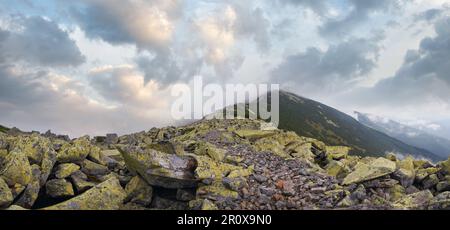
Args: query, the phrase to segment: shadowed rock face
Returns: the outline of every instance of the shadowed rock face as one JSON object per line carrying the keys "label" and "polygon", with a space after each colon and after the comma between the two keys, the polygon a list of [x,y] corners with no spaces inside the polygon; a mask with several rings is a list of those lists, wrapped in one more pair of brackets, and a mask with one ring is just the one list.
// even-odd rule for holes
{"label": "shadowed rock face", "polygon": [[324,142],[311,138],[298,136],[296,133],[272,128],[268,130],[268,124],[257,120],[242,119],[238,120],[204,120],[181,127],[154,128],[148,131],[117,137],[111,133],[111,139],[82,137],[71,141],[62,136],[20,132],[16,130],[13,135],[0,133],[0,209],[90,210],[201,209],[207,210],[224,209],[252,210],[261,209],[275,209],[280,210],[301,209],[448,209],[450,202],[450,159],[436,164],[410,157],[400,160],[393,155],[382,157],[366,157],[350,154],[351,148],[343,146],[327,146]]}

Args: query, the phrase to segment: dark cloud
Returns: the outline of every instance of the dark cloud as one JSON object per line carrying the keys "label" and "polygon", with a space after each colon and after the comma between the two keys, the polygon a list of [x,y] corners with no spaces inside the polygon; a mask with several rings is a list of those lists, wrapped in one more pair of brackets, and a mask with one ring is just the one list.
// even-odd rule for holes
{"label": "dark cloud", "polygon": [[352,30],[356,27],[362,24],[368,20],[373,13],[380,12],[385,12],[391,10],[389,9],[397,8],[402,0],[349,0],[350,5],[354,8],[343,18],[332,18],[326,19],[324,24],[319,28],[319,33],[326,37],[338,37],[345,36],[349,35]]}
{"label": "dark cloud", "polygon": [[75,42],[71,39],[66,31],[61,30],[57,23],[38,17],[18,17],[11,20],[20,30],[16,31],[0,30],[0,61],[24,61],[35,65],[56,67],[65,66],[76,66],[81,64],[85,61],[85,57],[81,53]]}
{"label": "dark cloud", "polygon": [[378,42],[379,38],[372,39],[351,39],[345,42],[335,45],[330,46],[325,52],[317,48],[309,48],[304,52],[289,56],[275,69],[272,72],[272,80],[278,82],[287,84],[292,83],[300,85],[311,85],[316,87],[326,85],[332,85],[337,83],[342,84],[367,74],[376,67],[376,63],[379,50]]}

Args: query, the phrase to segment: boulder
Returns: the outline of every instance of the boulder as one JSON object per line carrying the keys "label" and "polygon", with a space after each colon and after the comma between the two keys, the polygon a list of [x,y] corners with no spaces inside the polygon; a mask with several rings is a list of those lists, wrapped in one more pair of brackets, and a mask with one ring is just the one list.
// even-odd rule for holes
{"label": "boulder", "polygon": [[432,188],[439,183],[439,180],[436,174],[432,174],[430,175],[423,180],[421,184],[424,189],[428,189]]}
{"label": "boulder", "polygon": [[393,174],[393,178],[397,179],[404,187],[407,187],[413,184],[415,177],[415,171],[412,157],[409,157],[397,162],[397,169]]}
{"label": "boulder", "polygon": [[420,183],[426,178],[430,175],[437,173],[439,170],[438,168],[430,167],[431,168],[419,169],[416,171],[415,180],[416,183]]}
{"label": "boulder", "polygon": [[439,192],[450,191],[450,176],[448,175],[446,176],[445,177],[445,178],[436,185],[436,190]]}
{"label": "boulder", "polygon": [[105,157],[102,152],[102,151],[99,147],[95,146],[92,146],[89,154],[87,158],[93,162],[102,165],[106,165],[105,158]]}
{"label": "boulder", "polygon": [[53,198],[69,197],[74,195],[74,191],[71,183],[67,181],[64,179],[52,179],[54,180],[49,180],[46,184],[46,191],[47,195]]}
{"label": "boulder", "polygon": [[429,209],[436,210],[450,210],[450,192],[448,191],[441,193],[434,197],[431,201],[429,207]]}
{"label": "boulder", "polygon": [[60,163],[76,163],[81,162],[89,155],[91,148],[89,137],[85,136],[77,139],[71,144],[72,143],[65,143],[61,148],[57,155],[57,161]]}
{"label": "boulder", "polygon": [[200,180],[209,179],[219,180],[226,176],[231,172],[235,170],[239,170],[243,168],[241,167],[225,163],[223,163],[217,162],[210,158],[206,156],[194,155],[193,153],[192,155],[188,155],[194,157],[197,163],[197,166],[194,172],[195,178],[196,178]]}
{"label": "boulder", "polygon": [[72,163],[64,163],[66,164],[62,164],[58,165],[58,166],[57,170],[55,174],[56,178],[61,179],[67,178],[68,177],[72,175],[72,174],[80,169],[80,166],[77,165]]}
{"label": "boulder", "polygon": [[125,197],[125,202],[128,203],[130,202],[136,204],[143,206],[147,206],[151,204],[153,193],[153,188],[150,186],[142,179],[138,176],[134,176],[131,180],[126,186],[125,191],[127,195],[126,199]]}
{"label": "boulder", "polygon": [[73,184],[75,188],[77,193],[82,193],[89,189],[90,189],[96,185],[95,183],[88,181],[88,177],[84,173],[80,171],[75,171],[70,177]]}
{"label": "boulder", "polygon": [[110,172],[109,171],[107,167],[100,164],[95,163],[89,160],[85,159],[82,164],[81,171],[86,174],[92,176],[101,176],[106,175]]}
{"label": "boulder", "polygon": [[200,155],[205,155],[210,157],[216,161],[221,162],[224,160],[226,152],[225,150],[218,148],[212,144],[205,142],[201,142],[200,144],[199,142],[197,149],[195,150],[195,154]]}
{"label": "boulder", "polygon": [[50,150],[46,152],[43,154],[43,158],[41,164],[40,171],[41,169],[40,184],[41,186],[45,185],[46,182],[51,173],[56,162],[56,158],[57,154],[55,150],[51,149]]}
{"label": "boulder", "polygon": [[216,181],[211,184],[212,185],[207,185],[199,187],[196,192],[197,196],[198,197],[202,198],[206,198],[215,200],[219,199],[228,198],[236,199],[239,195],[238,192],[228,189],[222,182]]}
{"label": "boulder", "polygon": [[392,173],[396,170],[396,166],[395,162],[393,162],[384,158],[378,158],[369,162],[365,163],[360,162],[355,166],[355,170],[346,176],[343,181],[342,185],[348,185],[354,183],[358,183],[378,178]]}
{"label": "boulder", "polygon": [[276,134],[278,132],[271,130],[237,130],[233,132],[239,137],[247,139],[251,141],[255,141],[255,140],[263,138],[272,136]]}
{"label": "boulder", "polygon": [[332,176],[337,177],[345,173],[346,169],[344,163],[335,160],[331,160],[325,167],[324,169],[326,170],[327,174]]}
{"label": "boulder", "polygon": [[12,185],[19,184],[25,186],[31,181],[32,177],[31,167],[27,157],[25,153],[17,149],[13,149],[5,158],[0,167],[0,175],[5,181],[9,186],[14,186]]}
{"label": "boulder", "polygon": [[9,206],[12,202],[14,198],[13,195],[6,182],[0,177],[0,208],[3,208]]}
{"label": "boulder", "polygon": [[179,156],[172,154],[167,154],[151,149],[130,148],[123,149],[119,149],[124,159],[128,169],[135,174],[140,176],[150,185],[173,189],[194,187],[197,185],[197,181],[194,175],[194,170],[196,166],[196,161],[192,157],[184,156]]}
{"label": "boulder", "polygon": [[429,190],[426,190],[407,195],[393,203],[393,207],[397,209],[407,209],[405,210],[414,209],[423,209],[427,208],[428,205],[433,197],[433,195]]}
{"label": "boulder", "polygon": [[450,158],[448,159],[440,164],[441,168],[441,170],[444,174],[449,175],[450,175]]}
{"label": "boulder", "polygon": [[116,144],[117,144],[119,140],[118,135],[116,134],[108,134],[106,135],[105,144],[111,145]]}
{"label": "boulder", "polygon": [[327,146],[326,148],[326,152],[329,158],[333,159],[334,160],[339,160],[347,158],[348,155],[351,149],[350,147],[338,146]]}
{"label": "boulder", "polygon": [[121,187],[118,178],[113,177],[108,180],[104,182],[97,185],[89,190],[78,196],[64,202],[45,208],[43,210],[118,210],[126,197],[126,193],[122,187]]}
{"label": "boulder", "polygon": [[24,208],[31,209],[38,197],[41,187],[40,182],[41,174],[40,167],[37,165],[33,165],[31,166],[32,170],[32,179],[30,183],[28,184],[20,197],[15,203],[15,204]]}

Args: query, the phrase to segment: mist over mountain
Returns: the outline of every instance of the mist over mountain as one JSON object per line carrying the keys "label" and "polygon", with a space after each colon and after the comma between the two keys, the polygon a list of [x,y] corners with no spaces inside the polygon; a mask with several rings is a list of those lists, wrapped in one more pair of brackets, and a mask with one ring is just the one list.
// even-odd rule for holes
{"label": "mist over mountain", "polygon": [[407,144],[428,150],[429,151],[444,158],[448,157],[450,154],[450,140],[434,135],[428,133],[422,130],[408,126],[392,120],[368,114],[361,113],[356,111],[358,121],[367,126],[377,130],[397,139]]}

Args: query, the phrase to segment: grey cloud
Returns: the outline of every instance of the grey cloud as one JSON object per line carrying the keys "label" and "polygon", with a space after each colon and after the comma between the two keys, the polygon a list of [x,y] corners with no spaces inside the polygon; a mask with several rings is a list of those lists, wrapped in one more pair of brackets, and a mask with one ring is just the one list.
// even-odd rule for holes
{"label": "grey cloud", "polygon": [[24,61],[33,64],[44,66],[50,66],[54,67],[63,66],[77,66],[81,64],[85,61],[85,57],[81,53],[77,45],[69,36],[67,32],[60,29],[57,23],[46,20],[40,17],[20,17],[13,19],[13,23],[21,27],[23,30],[17,31],[0,30],[0,61]]}
{"label": "grey cloud", "polygon": [[323,25],[319,29],[320,34],[326,37],[339,37],[348,35],[354,28],[362,24],[368,20],[373,13],[387,11],[394,8],[397,8],[399,4],[402,0],[368,0],[364,1],[358,0],[349,0],[349,2],[353,8],[344,18],[340,19],[335,18],[331,18],[327,19]]}
{"label": "grey cloud", "polygon": [[329,5],[329,1],[325,0],[278,0],[279,3],[285,4],[289,4],[293,5],[298,6],[309,8],[319,15],[323,16],[327,14],[329,10],[330,6]]}
{"label": "grey cloud", "polygon": [[371,39],[351,39],[345,42],[330,46],[325,52],[317,48],[310,48],[303,52],[286,57],[284,61],[275,69],[272,72],[272,80],[285,83],[295,83],[301,85],[307,84],[316,86],[327,85],[332,85],[337,83],[342,84],[367,74],[376,67],[377,56],[379,51],[378,38]]}
{"label": "grey cloud", "polygon": [[409,50],[405,55],[403,64],[399,69],[394,76],[380,81],[374,87],[366,88],[358,88],[347,94],[341,97],[341,101],[351,100],[356,105],[363,106],[365,105],[401,108],[408,105],[421,106],[428,106],[434,103],[444,103],[439,106],[445,106],[450,107],[450,52],[450,18],[448,17],[440,20],[435,23],[436,36],[424,38],[421,42],[418,50]]}

